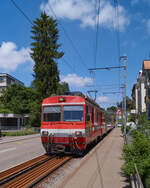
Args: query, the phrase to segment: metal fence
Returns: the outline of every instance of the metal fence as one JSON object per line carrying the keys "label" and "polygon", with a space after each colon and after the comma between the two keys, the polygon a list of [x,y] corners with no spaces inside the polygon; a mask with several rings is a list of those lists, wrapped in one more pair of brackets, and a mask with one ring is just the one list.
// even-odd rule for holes
{"label": "metal fence", "polygon": [[143,184],[140,177],[136,164],[134,164],[135,169],[136,173],[136,174],[130,176],[131,182],[131,184],[132,188],[144,188]]}
{"label": "metal fence", "polygon": [[[141,180],[141,178],[138,171],[136,164],[134,163],[135,172],[137,173],[130,175],[131,187],[134,188],[144,188],[143,184]],[[133,132],[131,131],[135,129],[131,129],[128,133],[124,138],[124,142],[125,144],[129,144],[130,143],[131,145],[132,141],[132,137],[130,133]]]}

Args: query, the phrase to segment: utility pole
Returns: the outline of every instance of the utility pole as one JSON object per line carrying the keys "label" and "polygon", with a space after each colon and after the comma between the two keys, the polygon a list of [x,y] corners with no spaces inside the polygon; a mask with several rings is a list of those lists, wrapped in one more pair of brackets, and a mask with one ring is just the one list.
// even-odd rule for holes
{"label": "utility pole", "polygon": [[124,63],[124,65],[122,66],[106,67],[94,68],[87,69],[90,71],[105,70],[119,69],[123,68],[124,70],[124,77],[123,92],[123,112],[124,126],[124,130],[125,142],[126,140],[126,71],[127,57],[125,54],[124,56],[120,56],[120,62],[123,57]]}
{"label": "utility pole", "polygon": [[126,69],[127,61],[127,57],[125,54],[124,56],[120,56],[120,60],[123,59],[124,61],[124,77],[123,92],[123,102],[122,100],[123,104],[123,112],[124,126],[124,131],[125,141],[126,139],[126,116],[127,118],[126,111],[126,74],[127,76]]}

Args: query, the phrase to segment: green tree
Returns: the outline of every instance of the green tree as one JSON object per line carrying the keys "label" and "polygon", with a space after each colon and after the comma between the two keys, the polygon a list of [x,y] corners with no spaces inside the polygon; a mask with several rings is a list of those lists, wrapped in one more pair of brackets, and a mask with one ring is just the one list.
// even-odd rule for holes
{"label": "green tree", "polygon": [[64,92],[68,92],[69,91],[69,87],[68,83],[64,82],[60,83],[59,83],[57,91],[57,94],[60,95],[64,94]]}
{"label": "green tree", "polygon": [[35,71],[33,75],[34,79],[32,83],[32,88],[36,89],[37,98],[32,105],[32,115],[30,119],[31,125],[36,126],[40,126],[40,121],[41,103],[44,98],[48,97],[52,94],[59,93],[63,90],[63,85],[60,84],[59,73],[57,66],[57,60],[61,58],[64,54],[62,51],[59,51],[60,44],[58,44],[58,38],[59,38],[56,20],[48,16],[47,16],[45,12],[43,12],[40,18],[37,18],[34,22],[34,24],[31,31],[33,35],[30,37],[34,40],[31,44],[32,48],[31,49],[31,56],[34,62],[35,62],[33,71]]}
{"label": "green tree", "polygon": [[108,107],[107,110],[108,111],[112,112],[112,113],[116,112],[117,108],[116,106],[110,106],[112,107]]}
{"label": "green tree", "polygon": [[125,145],[124,144],[123,151],[123,155],[122,153],[123,158],[125,161],[125,163],[122,169],[123,169],[124,172],[129,175],[131,174],[135,174],[134,163],[136,164],[140,175],[141,176],[144,187],[149,188],[150,186],[150,141],[148,137],[142,132],[144,131],[138,130],[137,132],[137,130],[132,133],[133,140],[131,144]]}
{"label": "green tree", "polygon": [[[127,96],[126,99],[126,107],[127,111],[131,111],[131,109],[135,108],[133,107],[133,103],[131,99]],[[120,103],[116,103],[118,104],[116,105],[122,109],[122,101]]]}
{"label": "green tree", "polygon": [[4,90],[2,95],[1,98],[1,109],[9,109],[9,111],[6,110],[6,112],[12,112],[18,114],[29,114],[31,109],[31,105],[32,103],[35,99],[35,91],[33,89],[25,87],[25,86],[13,84],[13,85],[5,90]]}
{"label": "green tree", "polygon": [[33,41],[31,44],[32,48],[31,49],[31,56],[35,63],[34,66],[34,71],[33,78],[34,76],[33,85],[37,92],[37,98],[40,104],[44,98],[45,98],[57,92],[59,85],[59,72],[58,70],[56,61],[63,56],[64,53],[61,51],[60,53],[58,50],[61,45],[59,44],[58,43],[58,38],[59,38],[56,20],[46,15],[45,11],[44,13],[42,13],[40,18],[38,18],[34,21],[34,25],[32,27],[32,31],[31,31],[33,35],[32,37]]}

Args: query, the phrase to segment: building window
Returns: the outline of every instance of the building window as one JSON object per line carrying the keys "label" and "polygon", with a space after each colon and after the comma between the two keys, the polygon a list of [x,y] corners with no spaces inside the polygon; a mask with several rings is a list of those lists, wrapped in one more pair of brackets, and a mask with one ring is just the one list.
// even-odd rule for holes
{"label": "building window", "polygon": [[0,83],[2,83],[6,81],[6,78],[4,77],[0,77]]}

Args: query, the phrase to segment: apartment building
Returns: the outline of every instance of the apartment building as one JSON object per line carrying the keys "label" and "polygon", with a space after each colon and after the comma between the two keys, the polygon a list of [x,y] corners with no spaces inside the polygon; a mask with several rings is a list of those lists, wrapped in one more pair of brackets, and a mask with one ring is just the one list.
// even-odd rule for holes
{"label": "apartment building", "polygon": [[137,83],[133,85],[132,92],[132,99],[134,108],[136,112],[137,115],[138,111],[138,96],[137,98],[138,94]]}
{"label": "apartment building", "polygon": [[149,120],[150,118],[150,60],[144,60],[142,66],[142,71],[139,71],[139,75],[137,79],[137,82],[133,85],[132,92],[132,97],[133,101],[136,111],[136,113],[142,113],[146,112]]}
{"label": "apartment building", "polygon": [[149,120],[150,118],[150,60],[145,60],[144,59],[142,68],[143,72],[143,76],[145,77],[145,86],[146,94],[145,98],[146,108],[146,112],[148,116]]}
{"label": "apartment building", "polygon": [[13,84],[15,84],[24,85],[24,83],[18,80],[12,76],[6,73],[0,73],[0,96],[2,91],[2,90],[9,87]]}
{"label": "apartment building", "polygon": [[[0,113],[0,129],[6,130],[9,129],[7,130],[16,129],[20,129],[22,122],[26,120],[29,117],[25,118],[24,116],[24,119],[21,115],[17,114],[11,114],[13,113],[6,114]],[[12,76],[6,73],[0,73],[0,95],[1,95],[3,90],[9,87],[13,84],[25,85],[24,84],[24,83],[18,80]]]}
{"label": "apartment building", "polygon": [[142,70],[140,71],[139,72],[139,76],[138,76],[136,84],[134,84],[132,91],[132,97],[134,105],[136,112],[137,113],[142,113],[146,112],[146,106],[145,99],[146,95],[145,80],[145,75],[144,75]]}

